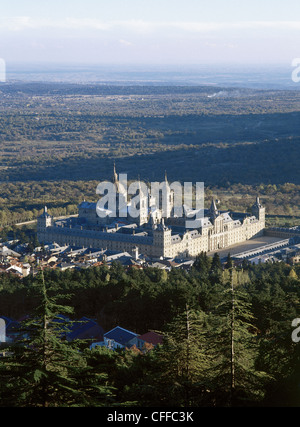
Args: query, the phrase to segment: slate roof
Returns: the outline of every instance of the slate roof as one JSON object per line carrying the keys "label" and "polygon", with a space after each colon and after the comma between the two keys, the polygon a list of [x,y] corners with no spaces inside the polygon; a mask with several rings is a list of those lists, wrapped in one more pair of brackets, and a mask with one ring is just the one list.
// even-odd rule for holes
{"label": "slate roof", "polygon": [[0,255],[4,257],[4,256],[8,256],[15,257],[17,258],[21,256],[20,254],[12,250],[5,246],[1,246],[3,247],[0,247]]}
{"label": "slate roof", "polygon": [[93,202],[90,202],[84,201],[79,204],[78,208],[89,209],[96,210],[97,203]]}
{"label": "slate roof", "polygon": [[16,330],[17,327],[19,327],[19,322],[13,319],[9,318],[5,316],[0,315],[0,318],[4,320],[6,324],[6,332]]}
{"label": "slate roof", "polygon": [[47,211],[47,207],[45,205],[43,213],[40,215],[40,218],[44,218],[51,217]]}
{"label": "slate roof", "polygon": [[95,320],[87,318],[88,317],[83,317],[78,321],[73,322],[70,331],[67,335],[67,339],[69,340],[80,339],[91,339],[89,338],[103,339],[103,335],[104,331],[102,327],[98,325],[98,324]]}
{"label": "slate roof", "polygon": [[106,338],[111,339],[120,344],[125,346],[129,341],[138,336],[137,334],[117,326],[110,331],[104,334],[105,339]]}

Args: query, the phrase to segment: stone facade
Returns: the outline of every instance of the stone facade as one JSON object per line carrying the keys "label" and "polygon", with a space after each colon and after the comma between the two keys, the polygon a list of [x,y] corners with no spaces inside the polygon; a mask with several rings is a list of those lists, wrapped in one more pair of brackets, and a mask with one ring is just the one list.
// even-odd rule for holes
{"label": "stone facade", "polygon": [[[157,206],[152,200],[145,215],[145,208],[141,209],[141,216],[137,218],[112,218],[108,216],[104,219],[97,216],[97,204],[84,201],[79,206],[79,217],[54,222],[52,217],[45,211],[38,219],[37,224],[38,238],[41,243],[51,243],[55,242],[61,245],[70,245],[76,247],[92,248],[100,250],[105,249],[112,251],[133,253],[138,249],[139,253],[155,258],[168,258],[181,257],[192,258],[203,251],[208,253],[215,250],[224,249],[252,238],[263,234],[265,226],[265,209],[257,198],[252,208],[252,214],[222,212],[217,209],[214,199],[209,210],[205,211],[196,228],[192,229],[186,227],[187,216],[175,217],[172,213],[172,192],[167,190],[165,207]],[[165,215],[161,215],[164,208]]]}

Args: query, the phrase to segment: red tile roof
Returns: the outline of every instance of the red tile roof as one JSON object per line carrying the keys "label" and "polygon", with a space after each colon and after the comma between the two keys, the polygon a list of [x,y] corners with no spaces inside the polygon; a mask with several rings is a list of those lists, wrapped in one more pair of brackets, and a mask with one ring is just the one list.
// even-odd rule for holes
{"label": "red tile roof", "polygon": [[148,343],[150,343],[154,345],[161,344],[162,344],[163,340],[163,336],[156,333],[150,331],[138,337],[139,340],[142,340]]}

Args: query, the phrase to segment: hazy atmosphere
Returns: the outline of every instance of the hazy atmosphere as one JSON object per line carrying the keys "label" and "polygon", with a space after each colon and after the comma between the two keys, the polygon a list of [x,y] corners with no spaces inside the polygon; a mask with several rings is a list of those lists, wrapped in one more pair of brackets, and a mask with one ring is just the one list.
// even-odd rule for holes
{"label": "hazy atmosphere", "polygon": [[176,0],[131,0],[127,1],[117,0],[108,1],[88,0],[84,2],[78,0],[52,1],[48,3],[32,0],[12,0],[1,5],[0,32],[0,56],[9,64],[13,62],[41,62],[119,64],[199,64],[237,63],[290,64],[292,58],[300,56],[298,38],[300,27],[300,3],[295,0],[282,1],[278,0],[243,0],[213,0],[209,2],[201,0],[188,0],[184,2]]}

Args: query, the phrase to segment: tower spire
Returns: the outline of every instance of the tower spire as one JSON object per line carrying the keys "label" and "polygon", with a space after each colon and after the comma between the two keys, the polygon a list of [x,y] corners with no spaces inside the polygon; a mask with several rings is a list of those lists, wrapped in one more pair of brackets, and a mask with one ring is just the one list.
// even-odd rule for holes
{"label": "tower spire", "polygon": [[219,214],[216,204],[215,200],[213,197],[211,204],[209,211],[209,212],[212,217],[212,218],[216,218]]}
{"label": "tower spire", "polygon": [[117,183],[118,179],[118,175],[117,175],[115,162],[114,160],[113,173],[113,183]]}

